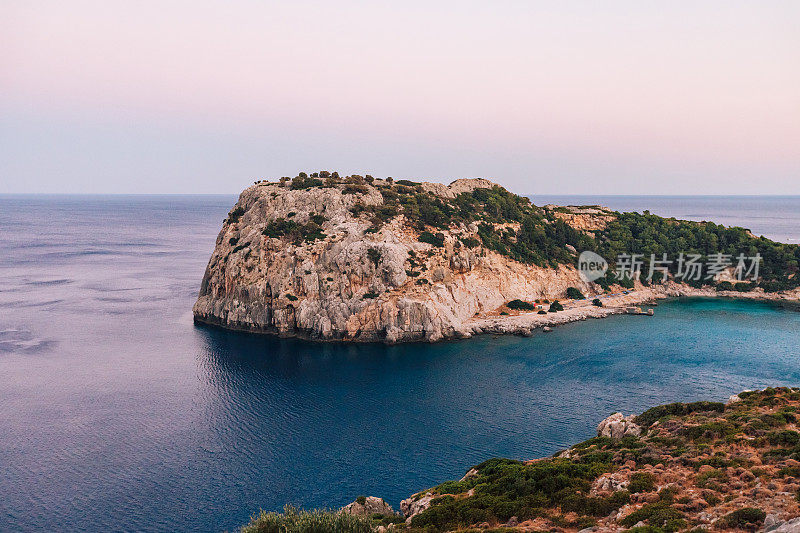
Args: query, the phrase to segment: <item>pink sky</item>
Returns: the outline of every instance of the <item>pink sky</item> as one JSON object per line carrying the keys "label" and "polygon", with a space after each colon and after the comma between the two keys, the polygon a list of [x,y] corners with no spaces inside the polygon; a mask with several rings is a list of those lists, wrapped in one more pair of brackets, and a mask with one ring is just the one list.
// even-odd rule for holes
{"label": "pink sky", "polygon": [[293,175],[299,170],[326,168],[399,177],[426,177],[444,181],[465,176],[490,176],[521,193],[630,194],[800,194],[800,2],[409,2],[105,1],[6,1],[0,4],[0,162],[0,192],[235,192],[257,177]]}

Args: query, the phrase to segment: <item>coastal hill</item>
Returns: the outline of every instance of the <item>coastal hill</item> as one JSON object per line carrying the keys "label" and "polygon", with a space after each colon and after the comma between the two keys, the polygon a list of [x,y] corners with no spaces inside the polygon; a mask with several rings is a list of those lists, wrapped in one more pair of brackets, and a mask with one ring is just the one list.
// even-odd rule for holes
{"label": "coastal hill", "polygon": [[[516,333],[526,335],[534,328],[614,313],[658,297],[707,292],[761,297],[770,292],[796,301],[800,247],[755,238],[746,229],[660,218],[648,213],[618,213],[599,206],[539,206],[485,179],[459,179],[448,185],[355,175],[344,177],[326,171],[273,181],[259,181],[245,190],[223,223],[193,310],[196,322],[234,329],[326,340],[397,342],[467,337],[482,333]],[[591,249],[612,262],[621,253],[695,253],[762,254],[760,283],[736,283],[732,277],[683,285],[657,275],[651,280],[617,280],[610,273],[592,283],[583,282],[576,268],[578,252]]]}
{"label": "coastal hill", "polygon": [[241,532],[303,531],[400,532],[490,531],[498,533],[555,531],[664,533],[679,531],[773,531],[777,533],[800,532],[800,434],[798,430],[799,388],[769,388],[762,391],[740,393],[725,403],[710,402],[676,403],[654,407],[637,416],[612,415],[598,425],[597,436],[548,458],[525,461],[492,458],[468,470],[461,480],[449,481],[418,493],[401,502],[402,515],[394,512],[378,498],[361,498],[339,512],[297,513],[289,508],[284,514],[261,512]]}

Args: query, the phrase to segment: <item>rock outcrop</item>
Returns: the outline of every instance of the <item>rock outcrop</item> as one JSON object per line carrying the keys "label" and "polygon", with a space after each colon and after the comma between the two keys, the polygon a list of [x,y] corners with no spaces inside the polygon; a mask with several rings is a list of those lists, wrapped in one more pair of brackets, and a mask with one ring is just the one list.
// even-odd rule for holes
{"label": "rock outcrop", "polygon": [[[567,287],[577,287],[588,295],[594,292],[571,265],[546,268],[518,262],[479,245],[477,237],[478,225],[460,223],[438,233],[439,242],[420,242],[421,230],[401,215],[386,218],[378,228],[369,213],[380,212],[389,183],[376,180],[350,188],[343,184],[294,189],[287,183],[257,183],[244,191],[222,227],[202,282],[199,297],[193,308],[195,321],[227,328],[325,340],[401,342],[461,338],[484,332],[529,334],[536,321],[498,321],[497,310],[508,301],[563,298]],[[462,193],[496,185],[485,179],[459,179],[448,186],[432,183],[416,184],[415,189],[446,199]],[[289,228],[294,232],[292,239],[280,234]],[[601,316],[609,311],[588,310]]]}
{"label": "rock outcrop", "polygon": [[430,492],[423,495],[419,494],[401,501],[400,506],[402,514],[406,517],[407,523],[410,523],[413,517],[421,513],[430,507],[434,497]]}
{"label": "rock outcrop", "polygon": [[396,514],[390,505],[382,498],[371,496],[366,497],[360,497],[356,500],[342,508],[340,512],[353,515],[370,517],[377,514],[379,515],[392,516]]}
{"label": "rock outcrop", "polygon": [[[258,182],[244,191],[224,222],[206,270],[193,311],[196,322],[234,329],[315,339],[391,343],[463,338],[482,333],[532,335],[533,330],[578,320],[608,316],[658,298],[687,295],[771,299],[798,306],[800,288],[767,294],[758,286],[748,292],[691,287],[671,280],[645,287],[636,280],[633,290],[584,282],[576,268],[580,237],[596,238],[618,214],[601,207],[538,207],[485,179],[459,179],[450,184],[379,180],[354,175],[343,180],[330,174],[325,178],[301,175],[293,180],[283,179],[278,183]],[[514,300],[545,302],[565,298],[571,286],[588,298],[570,302],[555,314],[541,308],[510,309],[505,305]],[[602,307],[590,305],[591,300],[602,293]]]}
{"label": "rock outcrop", "polygon": [[619,439],[625,436],[631,436],[638,437],[642,431],[641,427],[634,423],[635,418],[633,415],[626,417],[621,413],[618,412],[611,415],[599,423],[597,427],[597,435],[601,437],[609,437],[615,439]]}

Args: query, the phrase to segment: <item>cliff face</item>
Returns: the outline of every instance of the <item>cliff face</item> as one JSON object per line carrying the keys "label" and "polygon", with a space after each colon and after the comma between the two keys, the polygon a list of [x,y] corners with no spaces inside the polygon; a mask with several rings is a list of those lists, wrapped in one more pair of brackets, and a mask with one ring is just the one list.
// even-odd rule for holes
{"label": "cliff face", "polygon": [[[193,309],[196,321],[230,328],[328,340],[375,341],[394,342],[466,337],[483,331],[480,318],[492,315],[502,305],[513,299],[531,300],[563,297],[568,287],[576,287],[588,294],[593,291],[570,265],[550,269],[521,263],[478,245],[477,223],[458,224],[437,233],[431,243],[420,241],[420,226],[410,223],[403,214],[388,216],[378,228],[369,214],[381,211],[388,183],[376,179],[372,184],[318,186],[293,190],[288,183],[257,183],[244,191],[224,224],[204,276],[198,300]],[[415,189],[438,198],[454,198],[458,194],[495,185],[485,179],[458,180],[447,186],[440,184],[414,184]]]}

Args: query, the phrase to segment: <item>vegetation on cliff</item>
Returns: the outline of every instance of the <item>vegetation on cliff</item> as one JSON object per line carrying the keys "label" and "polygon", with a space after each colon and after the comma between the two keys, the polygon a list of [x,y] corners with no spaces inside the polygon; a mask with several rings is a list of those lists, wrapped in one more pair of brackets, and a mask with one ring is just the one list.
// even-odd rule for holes
{"label": "vegetation on cliff", "polygon": [[529,462],[493,459],[475,467],[477,473],[461,481],[444,483],[428,491],[436,496],[429,508],[411,519],[410,529],[432,528],[438,531],[466,528],[483,523],[496,527],[510,521],[515,524],[528,521],[542,530],[553,527],[580,528],[598,524],[632,527],[642,521],[652,532],[689,530],[699,526],[743,530],[759,528],[768,512],[782,514],[784,518],[800,516],[797,500],[800,488],[800,434],[797,430],[797,409],[800,404],[800,389],[779,388],[739,394],[740,400],[727,405],[713,402],[675,403],[650,409],[634,419],[643,429],[641,436],[627,435],[621,438],[597,437],[576,445],[554,458]]}
{"label": "vegetation on cliff", "polygon": [[[712,222],[694,222],[661,217],[648,213],[621,213],[606,211],[596,206],[583,206],[605,219],[599,228],[588,230],[577,229],[568,222],[571,211],[567,208],[551,206],[541,207],[532,204],[529,199],[512,193],[501,187],[478,188],[449,197],[439,195],[424,184],[406,180],[376,180],[370,176],[355,175],[340,177],[338,173],[323,171],[310,174],[301,173],[293,179],[282,178],[281,182],[292,189],[319,187],[336,187],[348,194],[362,194],[376,186],[384,201],[378,205],[355,204],[352,215],[369,217],[371,225],[367,232],[376,232],[388,221],[401,215],[409,225],[420,233],[420,240],[436,247],[444,246],[444,232],[475,223],[475,233],[459,235],[459,242],[470,249],[480,245],[521,262],[551,267],[576,263],[575,251],[592,250],[613,264],[620,254],[641,254],[647,261],[653,253],[659,260],[665,254],[674,261],[667,268],[673,276],[677,273],[678,254],[699,254],[704,260],[715,254],[727,254],[735,259],[740,253],[750,258],[758,254],[763,258],[758,286],[770,293],[800,287],[800,246],[780,243],[752,236],[745,228],[721,226]],[[325,237],[317,228],[286,227],[287,221],[274,221],[265,234],[272,236],[289,235],[297,242]],[[620,281],[609,275],[596,282],[605,288]],[[743,283],[730,287],[741,291],[753,289],[753,284]],[[689,283],[698,286],[714,282],[703,278]],[[652,281],[657,283],[663,280],[658,271]],[[621,285],[631,287],[633,282],[626,280]]]}

